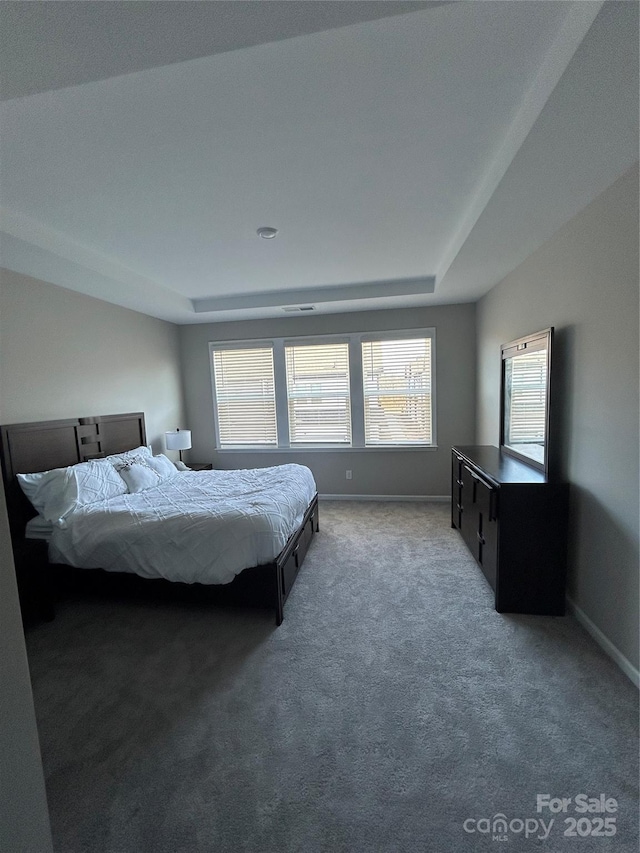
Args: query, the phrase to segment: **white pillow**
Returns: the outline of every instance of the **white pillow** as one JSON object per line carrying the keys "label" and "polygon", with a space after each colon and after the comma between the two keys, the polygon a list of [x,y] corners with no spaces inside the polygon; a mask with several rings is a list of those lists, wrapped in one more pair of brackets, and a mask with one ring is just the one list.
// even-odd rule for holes
{"label": "white pillow", "polygon": [[123,464],[118,470],[121,477],[126,484],[128,488],[129,493],[133,494],[139,492],[158,486],[161,481],[159,474],[145,463],[132,462]]}
{"label": "white pillow", "polygon": [[105,457],[102,461],[108,461],[115,466],[119,463],[124,463],[141,460],[140,459],[147,461],[145,459],[153,455],[149,446],[140,446],[134,449]]}
{"label": "white pillow", "polygon": [[76,501],[78,505],[86,505],[125,494],[127,490],[127,485],[114,466],[105,459],[97,459],[74,465],[71,469],[76,482]]}
{"label": "white pillow", "polygon": [[144,459],[144,464],[156,472],[159,476],[161,480],[171,479],[177,475],[177,470],[173,463],[168,457],[163,454],[158,454],[160,455],[148,457]]}
{"label": "white pillow", "polygon": [[55,523],[66,516],[75,508],[77,495],[76,481],[73,476],[71,467],[53,469],[48,471],[26,474],[17,474],[17,478],[22,490],[38,513],[46,520]]}
{"label": "white pillow", "polygon": [[187,471],[191,470],[186,464],[181,461],[176,461],[173,463],[177,471]]}
{"label": "white pillow", "polygon": [[23,491],[39,514],[48,521],[55,523],[61,521],[78,507],[122,495],[127,493],[127,485],[114,466],[105,459],[88,461],[64,468],[30,474],[18,474],[17,479]]}

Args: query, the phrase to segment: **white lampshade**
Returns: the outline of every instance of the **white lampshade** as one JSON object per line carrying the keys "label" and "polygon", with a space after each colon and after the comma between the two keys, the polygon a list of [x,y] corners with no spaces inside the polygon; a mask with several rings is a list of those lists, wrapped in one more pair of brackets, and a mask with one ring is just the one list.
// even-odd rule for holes
{"label": "white lampshade", "polygon": [[169,431],[165,433],[166,448],[169,450],[178,450],[180,451],[192,448],[191,431],[189,430],[181,430],[179,429],[175,431]]}

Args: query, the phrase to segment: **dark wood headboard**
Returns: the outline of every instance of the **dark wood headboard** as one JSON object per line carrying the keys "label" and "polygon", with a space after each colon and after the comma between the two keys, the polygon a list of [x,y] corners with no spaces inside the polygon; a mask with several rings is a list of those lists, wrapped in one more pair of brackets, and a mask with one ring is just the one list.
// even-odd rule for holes
{"label": "dark wood headboard", "polygon": [[146,434],[144,413],[127,413],[120,414],[7,425],[0,426],[0,459],[12,537],[23,537],[25,523],[37,513],[22,492],[16,478],[16,473],[32,473],[67,466],[121,452],[146,444]]}

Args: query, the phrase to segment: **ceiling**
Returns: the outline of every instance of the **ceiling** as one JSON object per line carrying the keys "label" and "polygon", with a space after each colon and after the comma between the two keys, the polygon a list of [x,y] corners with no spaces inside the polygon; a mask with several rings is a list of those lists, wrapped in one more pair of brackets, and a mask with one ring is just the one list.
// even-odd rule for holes
{"label": "ceiling", "polygon": [[[0,171],[1,265],[7,268],[177,323],[287,316],[283,309],[310,306],[318,313],[475,301],[638,160],[638,5],[634,2],[539,2],[532,0],[457,2],[361,2],[357,0],[215,0],[211,2],[62,2],[0,2],[0,42],[2,85]],[[278,228],[276,239],[262,240],[255,232],[263,225]]]}

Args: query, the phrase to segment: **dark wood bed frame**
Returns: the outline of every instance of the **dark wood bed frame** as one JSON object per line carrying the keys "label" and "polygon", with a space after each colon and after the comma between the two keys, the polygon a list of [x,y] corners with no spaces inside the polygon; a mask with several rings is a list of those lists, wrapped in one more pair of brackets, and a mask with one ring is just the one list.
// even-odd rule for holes
{"label": "dark wood bed frame", "polygon": [[[16,566],[30,560],[46,559],[43,540],[25,540],[25,525],[36,513],[17,482],[16,473],[31,473],[67,466],[121,452],[146,444],[144,413],[121,414],[8,425],[0,427],[0,459]],[[53,575],[56,591],[77,589],[175,600],[208,601],[275,608],[277,626],[282,623],[284,606],[313,537],[319,530],[318,501],[316,495],[307,509],[301,526],[289,539],[284,549],[273,562],[245,569],[230,584],[216,585],[188,584],[157,579],[149,580],[130,573],[107,572],[100,569],[77,569],[67,566],[46,567],[49,578]]]}

